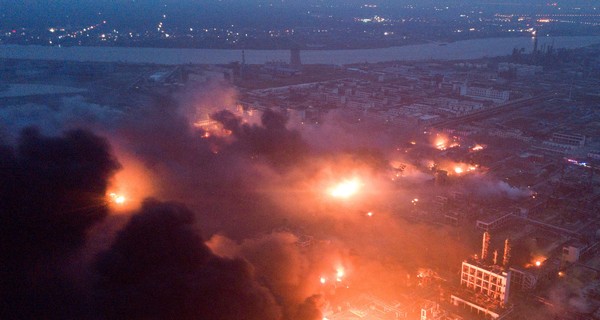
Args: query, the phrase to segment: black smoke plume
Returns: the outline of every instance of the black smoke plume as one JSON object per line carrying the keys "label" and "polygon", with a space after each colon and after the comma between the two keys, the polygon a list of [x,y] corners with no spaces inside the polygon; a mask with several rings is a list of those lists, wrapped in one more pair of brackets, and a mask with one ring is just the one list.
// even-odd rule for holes
{"label": "black smoke plume", "polygon": [[0,319],[64,318],[79,313],[72,301],[77,299],[75,289],[68,276],[62,272],[64,260],[84,244],[87,229],[107,216],[108,211],[105,196],[108,179],[120,166],[111,154],[108,143],[103,139],[83,130],[69,131],[61,137],[44,137],[35,129],[24,129],[16,146],[0,145],[0,300],[2,305]]}
{"label": "black smoke plume", "polygon": [[[80,107],[100,114],[84,121],[60,120],[75,125],[86,124],[108,135],[117,148],[144,164],[158,190],[151,196],[184,202],[193,212],[175,203],[147,200],[139,211],[112,224],[117,218],[113,216],[94,230],[110,230],[97,238],[91,237],[82,248],[86,231],[106,213],[58,208],[56,217],[43,212],[55,202],[75,208],[98,208],[79,201],[73,193],[99,201],[103,210],[106,181],[117,167],[106,146],[106,157],[113,165],[100,176],[103,184],[96,184],[87,163],[104,159],[88,140],[71,148],[84,148],[83,155],[55,145],[55,141],[69,138],[44,138],[40,136],[37,149],[61,149],[39,158],[47,160],[39,174],[43,179],[31,189],[27,177],[37,160],[19,160],[21,146],[0,148],[3,192],[2,219],[10,226],[14,217],[5,215],[10,208],[38,214],[31,224],[16,224],[12,233],[3,233],[2,258],[17,261],[2,266],[2,299],[2,319],[20,318],[59,319],[238,319],[319,320],[328,306],[321,292],[320,276],[333,274],[339,265],[345,266],[351,278],[364,280],[355,282],[357,291],[368,291],[381,286],[380,292],[396,293],[405,288],[407,270],[399,265],[414,269],[435,259],[447,261],[448,265],[459,266],[463,252],[455,253],[432,244],[443,243],[452,248],[458,247],[456,240],[431,229],[407,225],[392,215],[386,207],[376,205],[397,196],[400,192],[376,195],[372,191],[356,207],[333,200],[324,192],[329,183],[363,171],[374,180],[381,179],[386,166],[384,156],[372,151],[356,151],[355,138],[332,133],[315,148],[320,128],[304,140],[297,131],[286,129],[286,116],[269,111],[263,114],[261,125],[249,124],[227,110],[212,115],[231,135],[202,138],[204,132],[190,124],[198,119],[187,118],[177,102],[162,96],[142,107],[103,116],[105,108]],[[218,256],[205,245],[198,229],[207,237],[222,234],[230,239],[238,254]],[[78,250],[85,251],[91,262],[83,264],[84,274],[75,281],[72,272],[78,265],[60,258]],[[63,239],[69,232],[54,233],[47,221],[69,217],[62,228],[75,224],[72,235]],[[309,247],[299,247],[299,237],[303,233],[316,239]],[[60,165],[70,152],[85,158],[68,165]],[[17,189],[8,183],[16,173],[25,176]],[[291,234],[272,233],[282,226],[298,227]],[[371,135],[361,144],[363,148],[379,136]],[[26,311],[11,317],[7,310],[17,309]],[[328,144],[339,138],[345,141],[332,148]],[[372,209],[375,213],[374,219],[364,215]],[[66,176],[57,180],[58,171]],[[35,119],[45,119],[45,112]]]}
{"label": "black smoke plume", "polygon": [[278,319],[280,311],[269,291],[254,280],[252,267],[245,260],[222,258],[214,255],[204,243],[194,223],[194,213],[179,204],[159,202],[155,200],[146,200],[141,209],[120,232],[112,247],[101,256],[97,264],[98,278],[96,298],[103,317],[114,319],[252,319],[261,320]]}
{"label": "black smoke plume", "polygon": [[262,126],[243,124],[240,119],[229,111],[224,110],[216,113],[212,117],[223,124],[224,128],[231,131],[237,140],[231,146],[232,149],[254,156],[265,156],[270,160],[272,164],[277,166],[294,164],[302,160],[308,151],[308,147],[298,132],[286,129],[287,117],[279,113],[269,110],[265,111],[261,118],[261,122]]}

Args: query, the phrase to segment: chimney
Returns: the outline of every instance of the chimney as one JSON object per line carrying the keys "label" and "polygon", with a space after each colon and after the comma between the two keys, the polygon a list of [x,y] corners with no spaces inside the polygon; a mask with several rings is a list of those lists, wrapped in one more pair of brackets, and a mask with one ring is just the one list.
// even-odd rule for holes
{"label": "chimney", "polygon": [[490,243],[490,236],[489,232],[485,231],[483,235],[482,244],[481,259],[482,261],[486,260],[488,256],[488,252]]}
{"label": "chimney", "polygon": [[510,242],[508,238],[505,241],[504,249],[503,264],[504,268],[508,267],[509,262],[511,255],[511,251]]}

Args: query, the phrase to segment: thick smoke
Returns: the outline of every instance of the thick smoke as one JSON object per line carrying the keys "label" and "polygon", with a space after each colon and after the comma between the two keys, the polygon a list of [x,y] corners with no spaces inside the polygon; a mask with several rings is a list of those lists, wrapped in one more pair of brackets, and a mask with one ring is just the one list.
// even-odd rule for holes
{"label": "thick smoke", "polygon": [[101,255],[97,264],[98,274],[97,294],[96,299],[103,316],[107,318],[142,319],[255,319],[260,320],[279,319],[279,309],[269,291],[255,281],[251,265],[242,260],[223,258],[214,255],[204,243],[194,225],[195,215],[182,205],[146,200],[140,210],[120,232],[109,251]]}
{"label": "thick smoke", "polygon": [[263,156],[267,157],[271,164],[278,166],[285,165],[298,164],[306,154],[308,149],[306,144],[302,139],[299,133],[295,131],[291,131],[286,128],[287,118],[281,114],[268,110],[263,113],[261,120],[262,126],[242,124],[240,119],[228,111],[222,111],[213,115],[214,119],[222,123],[225,129],[231,130],[236,140],[229,148],[252,156]]}
{"label": "thick smoke", "polygon": [[0,145],[0,262],[0,300],[2,304],[0,319],[21,318],[61,318],[72,317],[80,312],[73,301],[78,301],[77,289],[69,275],[62,272],[66,259],[84,244],[86,231],[105,217],[108,213],[105,195],[109,177],[120,167],[110,152],[109,145],[105,140],[85,131],[69,131],[61,137],[51,138],[43,136],[35,129],[26,129],[21,134],[16,146]]}
{"label": "thick smoke", "polygon": [[[9,141],[19,140],[17,147],[2,146],[2,171],[8,178],[2,180],[3,245],[2,250],[3,261],[14,261],[2,267],[3,318],[77,318],[104,317],[115,318],[278,319],[282,316],[281,304],[290,306],[288,320],[299,312],[310,314],[314,304],[304,296],[288,301],[275,301],[271,289],[281,297],[286,294],[277,284],[277,272],[260,272],[275,280],[254,279],[254,267],[241,258],[221,258],[214,255],[204,244],[193,222],[196,216],[205,218],[207,228],[233,233],[241,221],[245,228],[235,235],[244,238],[244,232],[255,233],[248,222],[254,221],[263,228],[272,212],[247,185],[272,174],[268,167],[289,166],[296,156],[300,157],[308,149],[298,134],[285,129],[285,118],[275,113],[265,113],[262,126],[242,124],[240,119],[231,115],[238,128],[233,142],[218,138],[200,139],[200,132],[189,125],[189,120],[180,114],[176,102],[159,97],[146,108],[123,114],[97,106],[83,105],[79,107],[66,100],[57,110],[37,105],[25,116],[15,108],[5,111],[7,121],[2,127]],[[110,240],[98,232],[114,233],[109,229],[123,225],[112,217],[104,227],[96,227],[90,241],[84,248],[86,232],[107,215],[106,191],[111,177],[118,167],[106,142],[84,131],[69,132],[62,138],[44,138],[34,129],[25,131],[21,138],[15,138],[15,131],[28,125],[39,125],[44,133],[56,134],[60,129],[83,125],[105,133],[129,157],[133,155],[161,180],[156,195],[186,200],[198,209],[207,209],[197,215],[177,204],[146,201],[142,208],[118,234],[114,243],[89,270],[73,271],[76,267],[89,268],[88,262],[79,262],[78,254],[93,262],[96,258],[78,250],[97,252]],[[48,125],[42,120],[49,115],[53,121]],[[19,286],[23,283],[33,282],[32,288]],[[247,165],[256,169],[251,172],[244,170]],[[38,272],[44,262],[46,271]],[[79,117],[82,112],[94,116]],[[273,258],[285,257],[285,252]],[[21,122],[10,122],[11,117]]]}
{"label": "thick smoke", "polygon": [[[106,191],[108,179],[120,166],[110,152],[109,145],[105,140],[85,131],[80,130],[67,132],[63,137],[55,138],[44,137],[35,129],[26,129],[22,133],[15,150],[3,145],[1,191],[3,220],[2,228],[6,228],[2,235],[6,239],[1,243],[20,244],[27,247],[30,254],[46,253],[50,250],[72,249],[81,245],[85,230],[105,216],[107,211],[104,195]],[[22,233],[21,228],[28,229],[28,235],[22,239],[17,236]]]}
{"label": "thick smoke", "polygon": [[[283,319],[298,319],[301,313],[303,319],[320,319],[321,309],[316,307],[321,306],[322,302],[318,295],[312,295],[319,290],[318,280],[321,275],[315,270],[329,270],[337,262],[330,257],[338,257],[342,255],[338,246],[324,246],[317,244],[310,248],[303,248],[298,245],[299,237],[289,232],[273,232],[275,233],[252,239],[246,239],[240,244],[220,235],[213,236],[207,244],[215,253],[225,257],[242,258],[248,261],[253,265],[257,277],[270,291],[281,306],[283,314]],[[315,318],[306,318],[310,315]]]}
{"label": "thick smoke", "polygon": [[118,129],[116,143],[143,162],[159,179],[157,197],[178,200],[186,203],[202,217],[202,228],[210,234],[218,231],[236,235],[242,238],[260,231],[267,231],[275,226],[270,223],[274,220],[269,217],[273,211],[265,195],[256,186],[266,186],[276,172],[287,168],[296,161],[300,161],[306,150],[306,146],[297,133],[285,129],[285,118],[277,114],[268,112],[263,117],[263,124],[259,126],[242,123],[242,119],[228,112],[216,113],[214,117],[223,123],[224,128],[232,131],[232,137],[212,136],[208,138],[202,138],[203,130],[192,127],[189,120],[180,111],[181,104],[171,99],[160,97],[142,109],[133,111],[125,118],[123,127]]}
{"label": "thick smoke", "polygon": [[[123,113],[99,106],[87,109],[95,116],[70,118],[71,109],[83,111],[67,101],[55,111],[60,115],[49,132],[54,133],[63,124],[68,128],[77,125],[92,128],[108,138],[115,147],[117,158],[133,158],[151,173],[152,193],[143,195],[185,203],[189,210],[179,204],[149,200],[128,216],[111,216],[107,221],[96,225],[84,248],[85,233],[103,214],[81,225],[75,241],[57,242],[55,248],[81,249],[91,262],[67,265],[67,259],[57,264],[67,275],[51,272],[53,283],[61,284],[80,299],[63,298],[47,299],[47,295],[62,297],[50,290],[41,291],[35,301],[39,306],[54,305],[73,312],[66,313],[47,308],[33,314],[40,318],[47,314],[62,318],[288,319],[321,320],[329,288],[318,282],[324,276],[335,282],[336,268],[343,267],[348,276],[357,280],[349,289],[391,296],[413,285],[407,279],[408,274],[432,261],[438,264],[459,267],[461,258],[469,251],[460,246],[458,237],[441,227],[433,228],[407,224],[396,216],[395,200],[414,197],[408,190],[395,189],[388,178],[386,155],[372,147],[391,144],[365,132],[360,134],[362,143],[356,147],[347,129],[337,130],[331,124],[303,136],[297,131],[288,129],[286,116],[270,111],[264,113],[259,124],[248,124],[238,115],[225,111],[211,114],[232,135],[203,137],[203,131],[192,126],[191,111],[182,109],[182,102],[157,96],[151,102]],[[117,165],[105,148],[113,166],[102,175],[103,187],[92,188],[94,180],[86,176],[85,165],[61,171],[75,181],[74,187],[104,204],[107,184]],[[333,200],[322,192],[340,179],[354,177],[364,178],[363,194],[347,201]],[[12,240],[13,256],[38,275],[37,260],[27,260],[17,240]],[[30,200],[53,193],[32,193],[23,185],[21,201],[13,206],[28,208]],[[19,157],[12,148],[4,146],[3,168]],[[70,279],[75,265],[86,269],[78,277],[82,284]],[[26,273],[22,271],[10,288],[2,292],[13,292]],[[15,233],[28,234],[29,225],[15,226]],[[51,111],[40,107],[39,123]],[[40,138],[44,145],[63,138]],[[59,158],[49,158],[48,168],[53,169]],[[103,159],[99,154],[86,149],[84,154]],[[305,247],[303,235],[309,235],[313,241]],[[129,175],[128,183],[137,183],[136,175]],[[39,252],[54,256],[53,251],[45,248]],[[211,239],[205,245],[200,233]],[[7,125],[4,130],[11,133],[16,129]],[[438,242],[457,250],[443,249]],[[365,215],[370,211],[376,212],[372,218]],[[14,117],[25,121],[19,112]],[[280,233],[281,227],[290,228]]]}
{"label": "thick smoke", "polygon": [[323,298],[319,295],[314,295],[307,298],[298,308],[297,312],[294,314],[293,319],[298,320],[317,320],[323,318],[322,312],[324,305]]}

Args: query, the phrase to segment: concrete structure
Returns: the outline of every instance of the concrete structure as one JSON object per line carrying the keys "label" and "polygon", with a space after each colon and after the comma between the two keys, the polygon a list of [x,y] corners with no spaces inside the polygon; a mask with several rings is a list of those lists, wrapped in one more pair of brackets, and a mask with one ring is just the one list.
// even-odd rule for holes
{"label": "concrete structure", "polygon": [[497,319],[502,319],[502,314],[494,311],[491,309],[469,301],[461,298],[455,295],[451,295],[451,303],[457,306],[461,306],[467,308],[471,311],[481,316],[486,318]]}
{"label": "concrete structure", "polygon": [[562,260],[565,262],[574,263],[578,261],[580,257],[581,253],[585,246],[583,244],[577,243],[569,243],[565,245],[564,244],[562,251]]}
{"label": "concrete structure", "polygon": [[494,129],[488,129],[488,134],[491,136],[496,136],[501,138],[514,139],[520,140],[524,142],[530,142],[534,139],[531,137],[525,136],[523,132],[521,130],[517,129],[504,129],[506,130],[492,128]]}
{"label": "concrete structure", "polygon": [[558,153],[562,153],[566,154],[585,146],[587,138],[585,135],[577,134],[557,133],[553,133],[549,141],[544,141],[542,145],[537,147],[540,149]]}
{"label": "concrete structure", "polygon": [[463,84],[460,88],[460,95],[470,97],[476,99],[487,100],[492,101],[498,103],[504,103],[508,101],[510,97],[510,92],[505,90],[497,90],[492,88],[488,88],[472,86],[468,86],[467,84]]}
{"label": "concrete structure", "polygon": [[518,77],[516,78],[531,77],[543,73],[543,66],[531,65],[518,64],[505,62],[498,63],[498,72],[513,72]]}
{"label": "concrete structure", "polygon": [[534,289],[537,284],[538,280],[537,275],[524,269],[513,267],[510,268],[511,276],[511,280],[510,282],[513,289],[518,289],[527,291]]}
{"label": "concrete structure", "polygon": [[463,261],[461,273],[461,285],[477,293],[481,293],[505,305],[508,301],[510,285],[510,279],[511,275],[510,271],[505,271],[497,266],[489,266],[481,264],[477,264],[472,262]]}
{"label": "concrete structure", "polygon": [[476,260],[462,262],[461,277],[461,286],[464,290],[451,295],[450,302],[455,306],[463,308],[481,317],[491,319],[502,319],[511,311],[508,307],[508,301],[511,279],[511,272],[499,266],[493,265],[488,265]]}
{"label": "concrete structure", "polygon": [[562,251],[562,256],[561,258],[562,262],[575,263],[581,260],[597,254],[600,248],[600,242],[597,241],[585,244],[576,240],[571,240],[564,245]]}
{"label": "concrete structure", "polygon": [[480,258],[475,257],[462,262],[460,284],[460,289],[450,296],[450,301],[454,306],[461,307],[484,318],[501,319],[511,311],[508,304],[511,280],[511,272],[507,266],[508,260],[510,257],[510,244],[507,238],[505,244],[503,262],[503,266],[497,265],[498,255],[497,249],[493,255],[494,264],[490,264],[486,261],[489,253],[490,237],[489,233],[485,231],[482,241],[482,250]]}
{"label": "concrete structure", "polygon": [[566,145],[564,146],[582,147],[585,145],[586,141],[586,137],[585,135],[577,134],[557,133],[553,133],[552,137],[550,141],[555,144]]}
{"label": "concrete structure", "polygon": [[497,229],[503,227],[509,223],[513,220],[513,214],[509,212],[509,213],[498,215],[491,216],[476,220],[476,227],[484,231],[488,231]]}

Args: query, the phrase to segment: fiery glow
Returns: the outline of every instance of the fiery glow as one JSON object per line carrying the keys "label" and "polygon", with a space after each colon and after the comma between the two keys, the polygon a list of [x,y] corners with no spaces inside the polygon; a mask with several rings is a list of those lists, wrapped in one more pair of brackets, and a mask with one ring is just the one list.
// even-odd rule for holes
{"label": "fiery glow", "polygon": [[107,200],[113,213],[119,213],[126,212],[137,209],[143,200],[147,197],[153,196],[155,193],[154,188],[151,182],[151,174],[142,164],[127,153],[117,149],[117,156],[122,166],[121,170],[117,172],[111,180],[106,194]]}
{"label": "fiery glow", "polygon": [[344,277],[345,273],[344,268],[342,267],[338,267],[336,271],[336,281],[341,282],[343,277]]}
{"label": "fiery glow", "polygon": [[534,257],[528,265],[530,267],[541,267],[547,259],[545,256],[536,256],[538,257]]}
{"label": "fiery glow", "polygon": [[367,212],[367,216],[370,217],[374,216],[373,215],[373,212],[369,211],[371,212]]}
{"label": "fiery glow", "polygon": [[216,121],[209,119],[205,119],[203,120],[199,120],[193,123],[193,126],[204,131],[201,136],[203,138],[208,138],[213,136],[220,137],[227,137],[231,135],[232,131],[224,128],[222,124]]}
{"label": "fiery glow", "polygon": [[356,194],[359,190],[361,186],[361,181],[355,178],[351,180],[345,180],[332,187],[329,191],[330,195],[337,198],[348,198]]}
{"label": "fiery glow", "polygon": [[435,168],[436,164],[434,161],[428,160],[427,162],[426,160],[426,165],[429,170],[433,170]]}
{"label": "fiery glow", "polygon": [[110,201],[116,204],[121,205],[125,203],[126,201],[126,197],[123,195],[117,194],[113,192],[112,191],[109,195]]}
{"label": "fiery glow", "polygon": [[447,148],[447,138],[446,138],[443,136],[438,135],[434,143],[436,148],[439,150],[446,150]]}
{"label": "fiery glow", "polygon": [[451,164],[450,167],[449,171],[453,172],[454,174],[459,175],[471,172],[477,170],[478,166],[476,165],[470,165],[463,163],[454,163],[456,164]]}
{"label": "fiery glow", "polygon": [[478,144],[476,145],[470,149],[473,151],[479,151],[484,149],[484,146]]}
{"label": "fiery glow", "polygon": [[433,143],[435,148],[442,151],[452,148],[461,146],[460,145],[456,140],[455,136],[452,140],[446,136],[441,134],[436,134],[436,136]]}
{"label": "fiery glow", "polygon": [[320,282],[321,284],[325,284],[326,282],[326,278],[324,277],[320,277]]}

